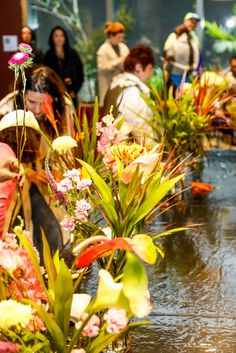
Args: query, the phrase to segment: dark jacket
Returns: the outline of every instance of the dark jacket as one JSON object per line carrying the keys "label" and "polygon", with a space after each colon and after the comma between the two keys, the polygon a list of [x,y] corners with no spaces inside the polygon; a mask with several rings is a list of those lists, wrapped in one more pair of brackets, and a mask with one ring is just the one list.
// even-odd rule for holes
{"label": "dark jacket", "polygon": [[75,94],[78,92],[82,85],[84,78],[82,61],[77,53],[74,49],[70,48],[66,54],[63,60],[58,59],[55,53],[51,48],[46,53],[44,57],[44,65],[49,67],[55,71],[63,81],[67,78],[70,78],[72,82],[71,85],[64,84],[70,94],[71,89]]}

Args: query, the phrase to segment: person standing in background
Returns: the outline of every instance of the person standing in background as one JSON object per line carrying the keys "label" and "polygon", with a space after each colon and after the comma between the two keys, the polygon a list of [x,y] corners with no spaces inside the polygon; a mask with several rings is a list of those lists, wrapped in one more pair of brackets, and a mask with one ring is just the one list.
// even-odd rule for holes
{"label": "person standing in background", "polygon": [[190,12],[185,15],[183,23],[175,28],[175,31],[170,34],[167,39],[164,46],[164,55],[166,60],[164,65],[168,75],[167,81],[169,85],[173,85],[175,88],[180,86],[182,82],[190,82],[190,76],[194,77],[200,73],[200,65],[203,65],[200,51],[199,46],[199,41],[194,31],[196,27],[200,20],[200,17],[195,13]]}
{"label": "person standing in background", "polygon": [[22,27],[21,32],[21,42],[27,44],[29,44],[32,48],[33,60],[34,64],[42,64],[43,60],[43,54],[41,50],[42,49],[37,48],[36,45],[36,40],[35,35],[33,31],[29,26],[26,25]]}
{"label": "person standing in background", "polygon": [[44,57],[44,65],[49,67],[55,71],[62,80],[66,88],[72,99],[76,108],[77,105],[77,94],[81,87],[83,83],[84,77],[83,68],[83,64],[78,53],[74,49],[70,47],[69,40],[67,34],[63,28],[59,26],[55,26],[52,30],[49,37],[49,43],[50,49],[46,53]]}
{"label": "person standing in background", "polygon": [[98,80],[98,91],[99,101],[100,105],[103,105],[105,95],[108,89],[112,79],[115,75],[122,71],[123,65],[125,59],[129,53],[129,49],[124,42],[125,32],[125,28],[122,23],[116,22],[107,22],[105,28],[105,32],[107,36],[107,40],[100,46],[97,52],[97,58]]}

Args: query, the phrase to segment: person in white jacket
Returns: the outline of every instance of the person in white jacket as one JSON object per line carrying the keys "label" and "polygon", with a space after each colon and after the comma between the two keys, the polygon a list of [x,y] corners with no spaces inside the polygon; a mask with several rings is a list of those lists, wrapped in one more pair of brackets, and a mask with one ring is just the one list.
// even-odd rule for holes
{"label": "person in white jacket", "polygon": [[97,58],[98,80],[98,90],[99,104],[103,106],[104,98],[112,79],[117,73],[121,72],[123,68],[123,64],[126,57],[129,53],[129,48],[124,42],[125,30],[124,26],[118,22],[108,22],[105,28],[105,32],[107,35],[107,39],[99,48],[97,52]]}
{"label": "person in white jacket", "polygon": [[125,127],[136,142],[141,143],[143,142],[152,143],[153,133],[148,120],[152,120],[153,116],[154,115],[143,97],[150,97],[150,91],[146,83],[152,74],[155,63],[155,61],[152,50],[148,47],[140,44],[131,49],[131,50],[124,62],[124,72],[117,75],[113,78],[108,91],[105,97],[103,114],[108,114],[113,105],[113,110],[112,112],[115,118],[119,118],[125,116]]}

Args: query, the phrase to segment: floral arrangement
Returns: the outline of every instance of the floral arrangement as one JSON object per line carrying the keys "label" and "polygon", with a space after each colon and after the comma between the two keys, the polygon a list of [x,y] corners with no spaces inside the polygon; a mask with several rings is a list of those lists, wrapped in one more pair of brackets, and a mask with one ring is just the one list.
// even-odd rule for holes
{"label": "floral arrangement", "polygon": [[[0,304],[1,313],[0,324],[0,348],[9,349],[9,352],[57,352],[61,353],[78,352],[93,353],[102,351],[110,343],[114,341],[128,330],[144,323],[140,322],[130,323],[130,317],[135,316],[142,318],[150,314],[151,307],[146,272],[144,267],[135,255],[127,253],[127,260],[121,282],[116,282],[107,270],[100,270],[98,274],[98,284],[97,291],[94,297],[84,293],[76,293],[77,288],[83,276],[83,270],[77,280],[73,283],[72,274],[65,264],[63,259],[59,259],[58,252],[52,259],[45,236],[43,235],[45,271],[38,265],[38,255],[27,236],[20,227],[16,227],[15,232],[21,243],[17,244],[15,234],[7,234],[1,244],[1,248],[4,253],[0,266],[1,271],[4,275],[1,283],[0,292],[2,300]],[[12,256],[12,248],[16,253],[16,260]]]}
{"label": "floral arrangement", "polygon": [[[0,282],[0,309],[4,316],[0,320],[0,348],[14,352],[98,353],[117,342],[128,331],[146,322],[131,320],[135,318],[142,319],[150,314],[151,304],[146,271],[143,263],[155,264],[158,253],[163,256],[163,252],[154,241],[160,237],[186,228],[172,229],[161,233],[154,230],[147,234],[145,226],[161,214],[172,196],[170,192],[178,181],[183,178],[185,163],[174,160],[172,154],[165,160],[164,141],[151,149],[142,145],[124,142],[118,125],[114,120],[111,113],[99,121],[97,101],[91,130],[85,116],[82,124],[75,118],[77,132],[75,139],[69,136],[59,136],[52,142],[41,131],[35,118],[27,112],[11,113],[0,122],[0,130],[13,126],[30,126],[38,131],[49,144],[49,152],[45,162],[45,169],[53,198],[65,214],[60,224],[64,230],[70,233],[70,250],[77,258],[70,269],[58,250],[52,257],[46,237],[42,229],[44,270],[39,264],[39,257],[22,225],[14,228],[15,235],[8,233],[0,243],[0,270],[2,275]],[[95,260],[99,266],[97,290],[93,297],[85,293],[80,293],[80,284],[88,266],[92,265]],[[19,46],[20,52],[9,63],[16,72],[24,72],[24,67],[30,63],[28,55],[29,47]],[[57,126],[51,110],[50,100],[45,103],[45,110],[57,133]],[[49,162],[51,157],[59,172],[57,178],[52,175]],[[13,317],[13,309],[22,313],[17,317]]]}

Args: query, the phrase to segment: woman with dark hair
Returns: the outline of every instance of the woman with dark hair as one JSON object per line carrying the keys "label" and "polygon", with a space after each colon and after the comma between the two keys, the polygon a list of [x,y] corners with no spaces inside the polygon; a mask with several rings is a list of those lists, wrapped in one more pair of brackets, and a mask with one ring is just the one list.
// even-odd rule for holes
{"label": "woman with dark hair", "polygon": [[153,115],[150,109],[143,98],[143,96],[149,97],[150,91],[146,84],[151,75],[152,75],[155,62],[154,56],[151,48],[140,44],[130,50],[129,54],[124,61],[124,72],[117,75],[113,78],[108,91],[105,97],[104,106],[104,114],[108,114],[110,110],[111,106],[113,106],[113,114],[115,118],[125,116],[125,121],[129,126],[131,134],[138,143],[144,138],[152,138],[152,130],[149,124],[145,120],[151,119]]}
{"label": "woman with dark hair", "polygon": [[[41,227],[43,229],[49,242],[50,247],[53,252],[62,246],[62,233],[58,222],[54,214],[55,210],[51,209],[48,205],[48,182],[44,168],[44,163],[48,148],[44,139],[42,139],[38,132],[26,126],[26,142],[23,153],[22,159],[25,169],[26,180],[22,194],[23,202],[18,208],[25,221],[25,228],[33,234],[34,244],[42,255]],[[47,67],[37,67],[26,70],[25,107],[34,114],[42,131],[46,134],[51,141],[57,136],[57,130],[59,135],[70,135],[72,130],[72,115],[70,102],[65,96],[65,89],[63,83],[55,72],[51,69]],[[11,93],[0,102],[0,115],[4,115],[15,110],[14,99],[15,94],[18,109],[23,109],[24,107],[22,92],[22,82],[18,82],[18,91]],[[13,126],[2,131],[0,135],[0,142],[6,142],[17,154],[17,147],[16,128]],[[21,130],[19,126],[19,135],[21,134]]]}
{"label": "woman with dark hair", "polygon": [[65,86],[73,101],[75,106],[77,105],[77,94],[82,85],[84,78],[83,69],[83,65],[81,60],[78,54],[74,49],[70,47],[69,40],[67,34],[63,28],[59,26],[55,26],[52,30],[49,37],[49,43],[50,49],[46,53],[44,57],[44,64],[49,67],[53,69],[63,81]]}
{"label": "woman with dark hair", "polygon": [[41,50],[42,49],[37,48],[36,43],[35,33],[34,32],[29,26],[26,25],[21,28],[21,42],[27,44],[29,44],[32,48],[33,62],[36,64],[42,64],[43,60],[43,54]]}
{"label": "woman with dark hair", "polygon": [[100,105],[103,105],[105,95],[108,89],[112,79],[115,75],[122,71],[123,67],[124,60],[129,53],[129,49],[125,43],[123,43],[125,35],[125,28],[122,23],[116,22],[107,22],[105,28],[105,32],[107,36],[107,40],[100,46],[97,52],[98,83],[98,89],[99,101]]}

